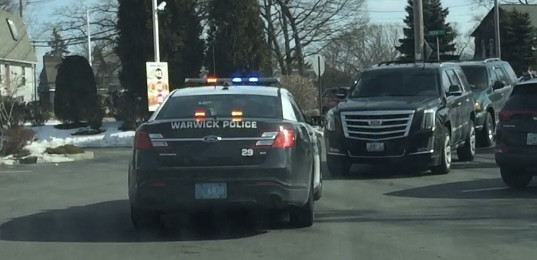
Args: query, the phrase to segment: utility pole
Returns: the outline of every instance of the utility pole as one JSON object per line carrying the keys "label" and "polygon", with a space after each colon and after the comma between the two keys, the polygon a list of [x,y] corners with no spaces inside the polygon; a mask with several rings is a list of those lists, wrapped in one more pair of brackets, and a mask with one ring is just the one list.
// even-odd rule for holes
{"label": "utility pole", "polygon": [[19,0],[19,9],[21,19],[23,17],[24,1],[25,0]]}
{"label": "utility pole", "polygon": [[415,57],[415,61],[421,61],[425,60],[423,56],[424,42],[424,33],[423,10],[423,4],[422,0],[413,0],[414,22],[414,45]]}
{"label": "utility pole", "polygon": [[500,26],[500,22],[499,9],[498,0],[495,0],[494,5],[494,16],[495,30],[494,28],[495,36],[495,47],[496,51],[495,53],[497,57],[501,59],[501,51]]}
{"label": "utility pole", "polygon": [[86,13],[87,31],[88,49],[88,61],[91,68],[92,65],[92,53],[91,38],[90,19],[90,12],[89,8],[86,8]]}
{"label": "utility pole", "polygon": [[152,10],[153,30],[154,50],[154,58],[155,62],[160,62],[159,35],[158,17],[157,0],[152,0]]}

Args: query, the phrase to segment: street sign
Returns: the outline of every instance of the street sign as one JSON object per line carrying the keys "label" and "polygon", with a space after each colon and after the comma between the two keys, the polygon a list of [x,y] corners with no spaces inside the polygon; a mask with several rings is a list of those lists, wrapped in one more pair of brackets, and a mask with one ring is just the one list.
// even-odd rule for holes
{"label": "street sign", "polygon": [[319,55],[315,55],[313,56],[312,57],[312,67],[314,71],[317,76],[321,76],[324,74],[325,70],[325,61],[323,56]]}
{"label": "street sign", "polygon": [[440,36],[445,35],[445,30],[432,30],[428,32],[428,35],[431,36]]}
{"label": "street sign", "polygon": [[155,111],[163,102],[169,93],[168,70],[168,64],[165,62],[146,62],[147,84],[147,89],[148,107],[149,111]]}

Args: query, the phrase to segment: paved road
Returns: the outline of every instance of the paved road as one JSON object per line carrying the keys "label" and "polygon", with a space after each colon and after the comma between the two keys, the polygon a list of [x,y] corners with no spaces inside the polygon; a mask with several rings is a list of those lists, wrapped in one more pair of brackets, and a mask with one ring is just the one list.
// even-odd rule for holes
{"label": "paved road", "polygon": [[329,179],[324,182],[324,198],[316,204],[316,223],[312,228],[292,229],[285,225],[275,226],[261,223],[254,228],[242,224],[251,219],[236,214],[168,221],[168,230],[137,234],[130,225],[126,181],[126,162],[130,151],[122,149],[96,150],[96,159],[92,161],[53,165],[20,166],[15,168],[0,168],[0,259],[279,259],[525,259],[534,259],[537,246],[537,209],[535,201],[537,188],[533,186],[522,192],[504,189],[490,151],[481,151],[476,161],[471,163],[456,163],[452,172],[443,176],[431,176],[415,174],[403,174],[386,169],[357,168],[352,170],[363,172],[345,180]]}

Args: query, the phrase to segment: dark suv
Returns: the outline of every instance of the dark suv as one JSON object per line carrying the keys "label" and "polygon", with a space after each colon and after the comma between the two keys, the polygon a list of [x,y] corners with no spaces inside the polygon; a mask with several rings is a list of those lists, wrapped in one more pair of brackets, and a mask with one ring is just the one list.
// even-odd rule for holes
{"label": "dark suv", "polygon": [[465,73],[469,83],[476,102],[474,106],[476,113],[476,124],[477,140],[479,145],[486,147],[493,145],[494,141],[493,137],[498,120],[498,113],[504,105],[511,92],[513,87],[517,80],[516,74],[508,62],[497,59],[489,59],[482,61],[461,62],[460,65]]}
{"label": "dark suv", "polygon": [[440,174],[448,173],[451,165],[451,151],[456,148],[459,159],[468,161],[473,160],[475,153],[475,122],[474,101],[465,76],[460,66],[453,63],[434,63],[416,64],[382,63],[363,72],[347,98],[327,113],[325,130],[327,154],[327,166],[333,175],[349,175],[351,164],[405,164],[425,170],[430,168],[433,173]]}
{"label": "dark suv", "polygon": [[500,121],[496,133],[496,144],[495,159],[500,168],[501,176],[505,184],[511,187],[520,188],[527,186],[530,182],[533,176],[537,174],[537,79],[532,79],[516,85],[500,114]]}

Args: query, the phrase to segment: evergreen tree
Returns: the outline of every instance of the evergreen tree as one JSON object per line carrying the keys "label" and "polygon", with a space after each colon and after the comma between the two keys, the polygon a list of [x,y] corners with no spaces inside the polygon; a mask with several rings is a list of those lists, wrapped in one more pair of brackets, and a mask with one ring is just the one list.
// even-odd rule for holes
{"label": "evergreen tree", "polygon": [[535,38],[536,29],[531,25],[531,21],[528,13],[522,13],[515,10],[506,13],[504,23],[505,29],[505,33],[501,35],[502,41],[501,50],[502,48],[502,59],[509,61],[516,73],[521,74],[527,70],[529,66],[535,63],[533,46],[534,47],[536,43]]}
{"label": "evergreen tree", "polygon": [[198,77],[199,71],[203,63],[205,47],[205,42],[201,38],[202,30],[200,20],[196,13],[196,0],[168,0],[166,10],[160,14],[159,18],[161,49],[161,60],[168,62],[170,81],[170,88],[177,88],[183,85],[185,77]]}
{"label": "evergreen tree", "polygon": [[206,64],[213,74],[213,57],[216,64],[216,75],[223,77],[228,77],[232,75],[244,75],[254,73],[260,73],[262,69],[269,61],[267,43],[264,38],[264,34],[263,23],[260,16],[259,6],[255,0],[212,0],[209,4],[209,21],[208,48]]}
{"label": "evergreen tree", "polygon": [[53,28],[52,35],[48,44],[51,48],[51,51],[47,52],[47,55],[58,56],[62,56],[66,54],[69,54],[68,47],[66,43],[63,39],[61,35],[59,33],[57,27]]}
{"label": "evergreen tree", "polygon": [[67,56],[59,67],[56,79],[56,87],[54,105],[54,113],[59,119],[65,122],[79,123],[83,121],[89,122],[94,121],[96,113],[100,112],[100,106],[98,104],[96,83],[93,71],[85,57],[79,56]]}
{"label": "evergreen tree", "polygon": [[[449,10],[446,8],[442,8],[441,0],[423,0],[423,11],[424,29],[425,41],[427,41],[436,54],[436,36],[428,36],[428,31],[441,30],[445,31],[445,35],[439,36],[440,54],[446,58],[450,59],[454,58],[450,54],[456,51],[454,40],[456,36],[456,33],[451,26],[446,20]],[[400,45],[396,47],[397,49],[402,55],[404,59],[412,59],[414,56],[414,17],[413,15],[414,9],[412,0],[408,0],[408,4],[405,9],[408,14],[404,20],[406,27],[404,30],[404,38],[399,40]]]}

